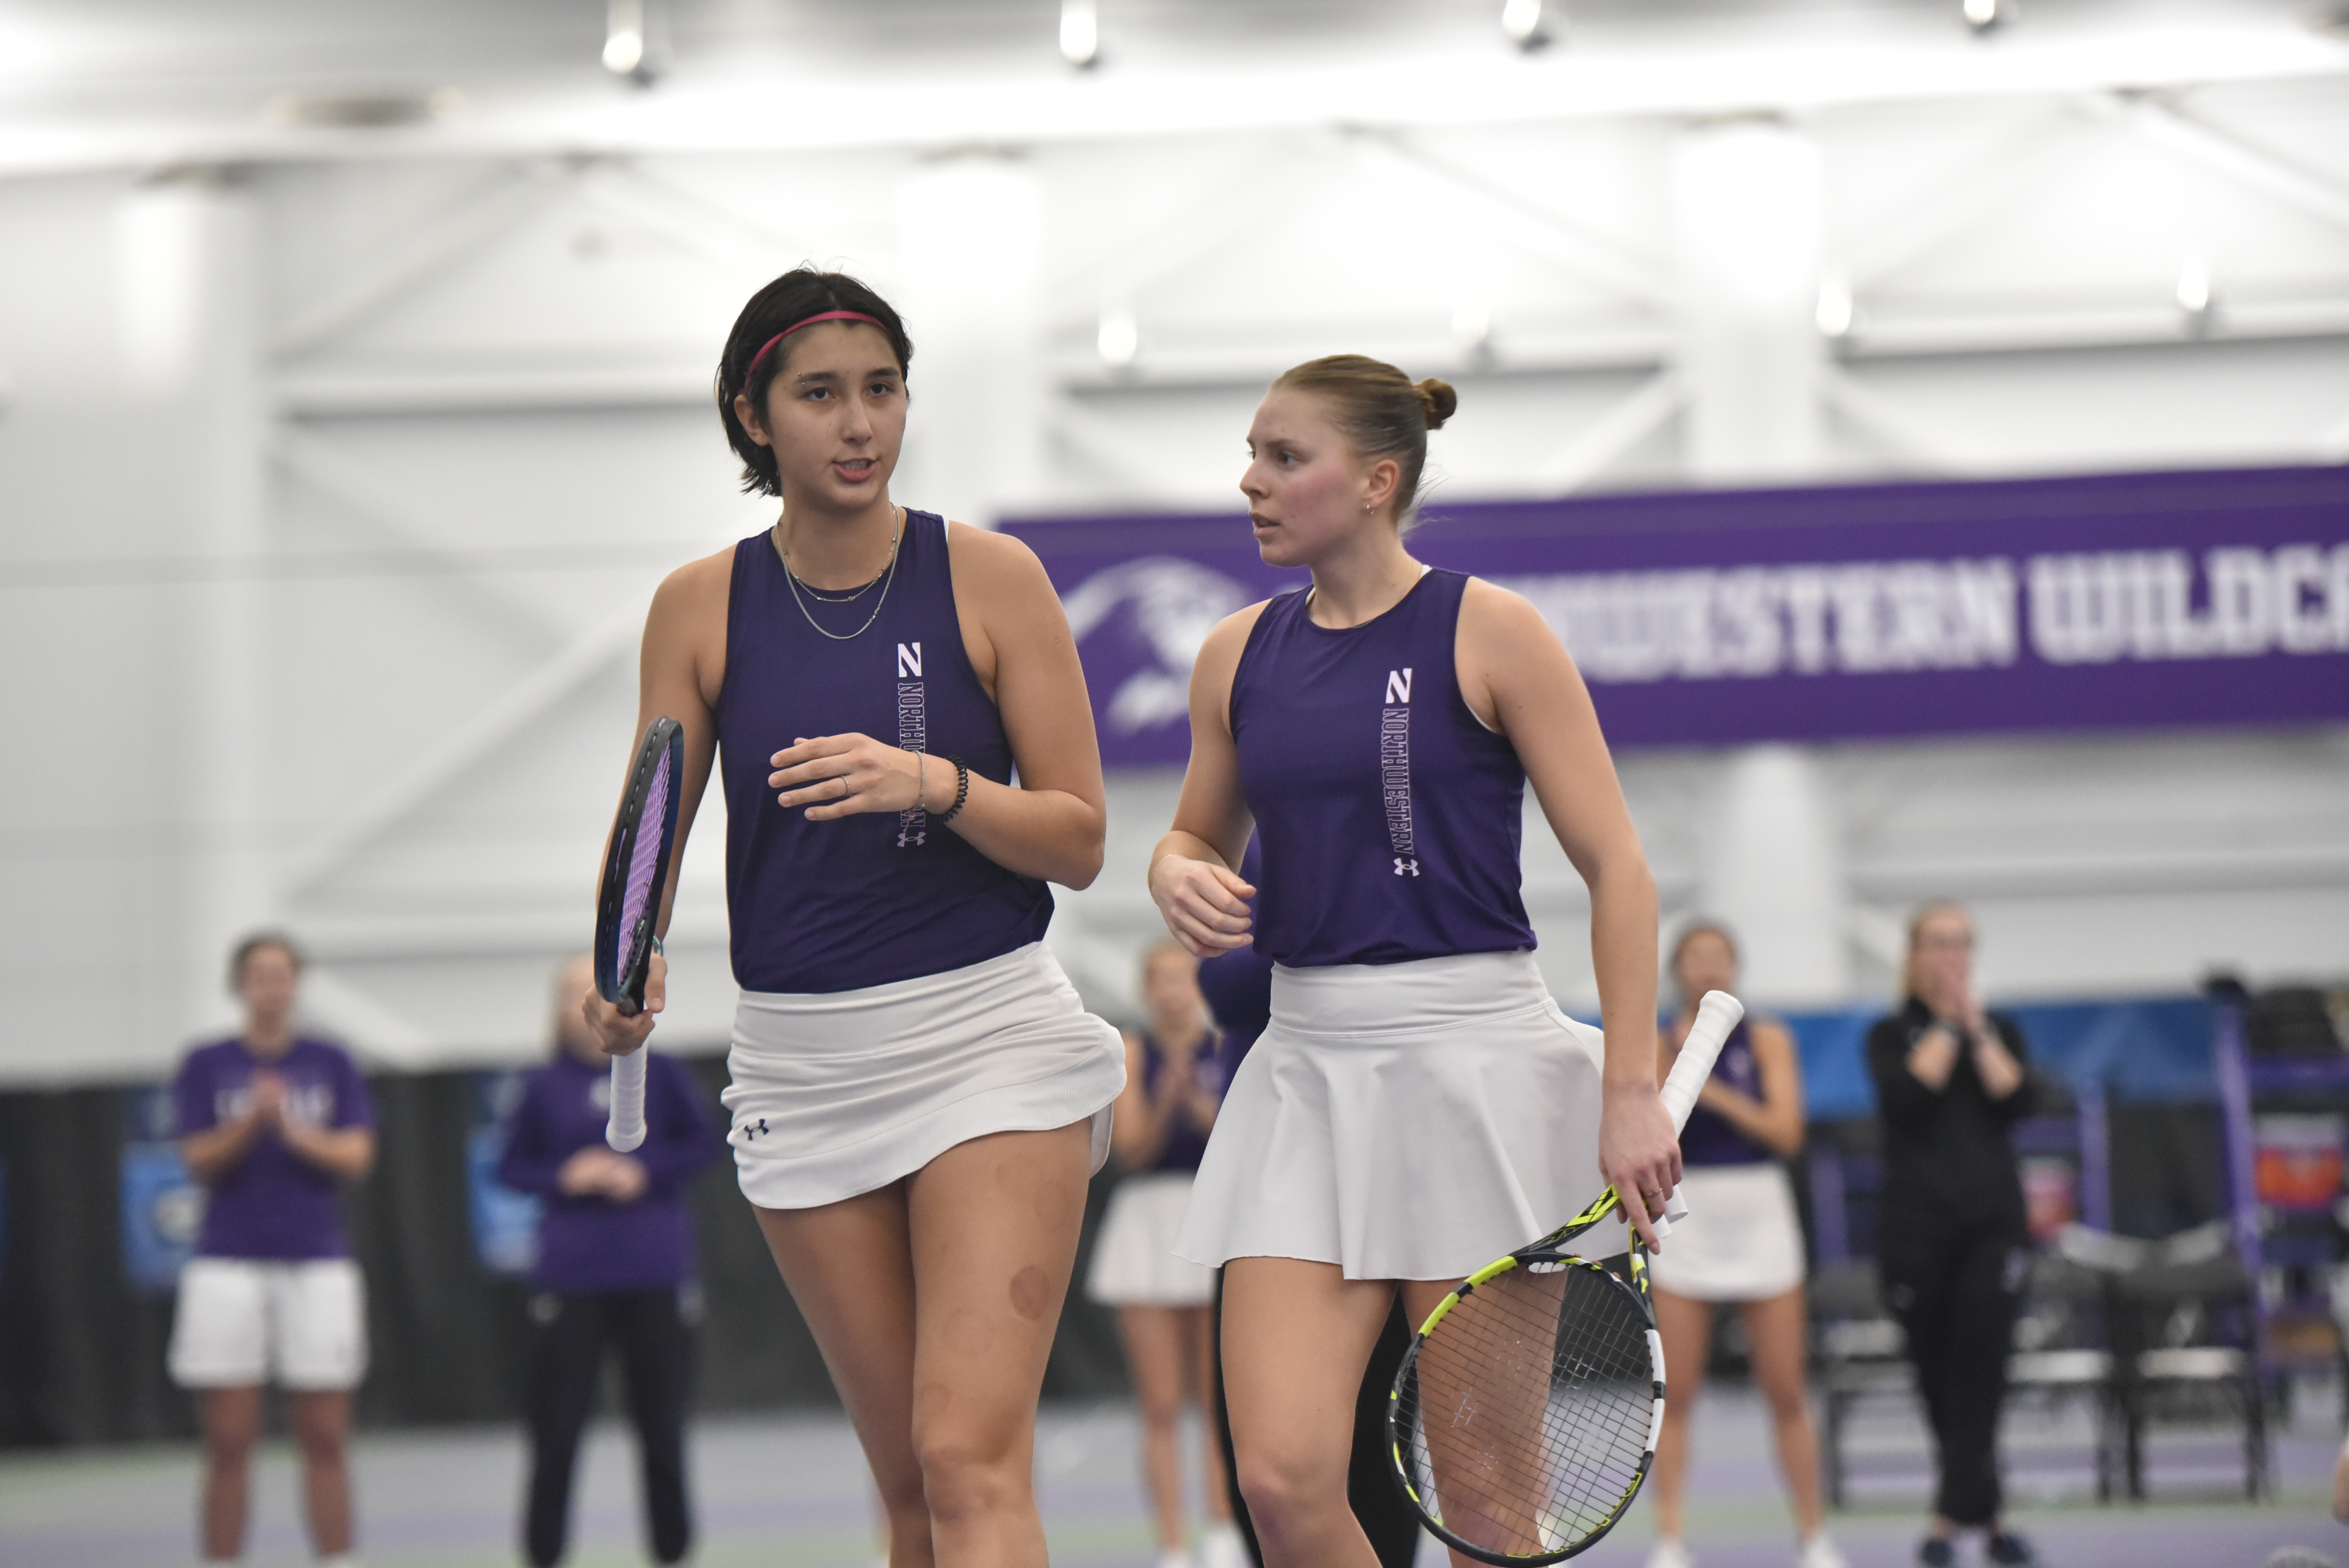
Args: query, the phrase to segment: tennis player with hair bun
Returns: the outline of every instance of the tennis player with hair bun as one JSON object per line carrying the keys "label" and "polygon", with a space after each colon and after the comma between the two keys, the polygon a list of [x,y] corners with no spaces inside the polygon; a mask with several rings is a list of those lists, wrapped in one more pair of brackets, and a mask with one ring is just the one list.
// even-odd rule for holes
{"label": "tennis player with hair bun", "polygon": [[[853,277],[802,267],[750,299],[728,336],[717,377],[719,412],[750,490],[781,498],[774,526],[670,575],[656,594],[643,639],[637,734],[662,714],[682,724],[686,763],[664,929],[684,840],[715,760],[723,775],[732,970],[740,987],[725,1098],[740,1181],[864,1447],[887,1517],[892,1568],[1044,1563],[1031,1480],[1034,1418],[1047,1356],[1070,1279],[1089,1178],[1107,1157],[1110,1109],[1126,1077],[1120,1036],[1088,1013],[1041,941],[1053,907],[1047,882],[1084,888],[1103,859],[1104,793],[1082,673],[1058,598],[1034,554],[1016,541],[894,504],[888,484],[905,435],[911,343],[895,309]],[[592,995],[585,1013],[609,1054],[638,1048],[663,1006],[667,964],[654,957],[642,1015],[628,1018]]]}
{"label": "tennis player with hair bun", "polygon": [[[1528,603],[1489,583],[1417,562],[1404,544],[1431,432],[1454,411],[1453,388],[1359,356],[1299,365],[1276,381],[1255,415],[1242,489],[1263,559],[1312,571],[1312,585],[1237,612],[1209,634],[1194,671],[1189,767],[1173,827],[1153,853],[1148,883],[1172,933],[1201,955],[1254,944],[1275,960],[1271,1023],[1229,1086],[1176,1247],[1185,1257],[1226,1268],[1223,1362],[1240,1481],[1268,1564],[1371,1566],[1373,1553],[1348,1505],[1346,1483],[1357,1383],[1398,1288],[1417,1323],[1467,1274],[1563,1222],[1610,1181],[1646,1240],[1681,1172],[1673,1126],[1657,1091],[1656,892],[1588,695],[1564,647]],[[1568,1023],[1543,987],[1519,890],[1523,789],[1528,779],[1557,839],[1588,886],[1605,1036]],[[1237,867],[1252,825],[1261,839],[1263,894],[1253,922]]]}

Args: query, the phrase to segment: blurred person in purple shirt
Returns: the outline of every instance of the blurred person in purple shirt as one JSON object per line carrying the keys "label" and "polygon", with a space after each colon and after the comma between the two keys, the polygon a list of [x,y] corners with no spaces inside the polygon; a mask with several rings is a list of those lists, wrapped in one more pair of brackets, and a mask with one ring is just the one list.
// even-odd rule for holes
{"label": "blurred person in purple shirt", "polygon": [[181,1276],[168,1363],[175,1381],[197,1392],[207,1461],[202,1501],[202,1553],[208,1560],[235,1560],[242,1553],[248,1509],[250,1458],[261,1429],[263,1387],[274,1377],[286,1389],[288,1420],[302,1458],[306,1513],[314,1549],[324,1564],[347,1563],[353,1535],[347,1451],[352,1390],[363,1377],[367,1357],[363,1284],[344,1236],[336,1189],[370,1169],[375,1147],[370,1097],[350,1057],[335,1046],[295,1034],[294,1017],[302,959],[288,937],[266,933],[247,937],[234,948],[228,977],[246,1013],[240,1035],[191,1051],[173,1086],[181,1156],[208,1197],[197,1248]]}
{"label": "blurred person in purple shirt", "polygon": [[595,1404],[605,1344],[619,1350],[629,1414],[637,1431],[651,1552],[661,1564],[681,1561],[692,1542],[684,1462],[683,1419],[690,1386],[690,1333],[696,1290],[692,1224],[687,1203],[690,1179],[713,1159],[719,1145],[693,1079],[676,1058],[655,1054],[647,1061],[645,1141],[630,1154],[613,1151],[605,1142],[609,1100],[608,1059],[584,1021],[583,1002],[593,986],[592,965],[584,955],[566,962],[556,975],[553,998],[554,1058],[530,1073],[510,1119],[499,1180],[544,1202],[531,1313],[538,1328],[526,1404],[533,1449],[523,1526],[524,1553],[535,1568],[560,1562],[567,1541],[570,1495],[581,1433]]}

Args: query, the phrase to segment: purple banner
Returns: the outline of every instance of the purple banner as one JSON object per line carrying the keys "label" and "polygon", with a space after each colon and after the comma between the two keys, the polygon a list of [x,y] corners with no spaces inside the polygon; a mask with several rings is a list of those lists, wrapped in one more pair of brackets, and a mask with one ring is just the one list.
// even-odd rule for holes
{"label": "purple banner", "polygon": [[[1411,544],[1422,560],[1488,577],[1532,600],[1574,653],[1613,745],[1633,747],[2053,729],[2156,728],[2349,721],[2349,469],[2322,468],[1657,495],[1435,506]],[[1261,563],[1241,512],[1220,515],[1015,520],[1002,526],[1036,549],[1063,597],[1086,666],[1106,764],[1179,764],[1188,753],[1185,693],[1195,650],[1218,618],[1306,579]]]}

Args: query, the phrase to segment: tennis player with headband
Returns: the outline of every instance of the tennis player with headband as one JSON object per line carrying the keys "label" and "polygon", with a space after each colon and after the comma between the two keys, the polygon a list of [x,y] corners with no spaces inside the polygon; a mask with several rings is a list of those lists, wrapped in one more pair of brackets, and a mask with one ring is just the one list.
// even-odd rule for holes
{"label": "tennis player with headband", "polygon": [[[1172,933],[1202,955],[1254,944],[1275,960],[1271,1023],[1234,1078],[1200,1170],[1176,1251],[1225,1270],[1223,1367],[1240,1481],[1268,1564],[1372,1566],[1375,1558],[1346,1500],[1357,1381],[1398,1288],[1415,1324],[1467,1273],[1557,1226],[1612,1181],[1644,1238],[1679,1177],[1679,1154],[1656,1075],[1656,892],[1587,692],[1563,645],[1527,603],[1489,583],[1419,563],[1404,545],[1430,433],[1454,411],[1453,389],[1358,356],[1300,365],[1278,379],[1255,415],[1242,488],[1263,560],[1312,570],[1313,584],[1235,613],[1211,633],[1194,668],[1189,767],[1173,827],[1154,851],[1148,883]],[[1518,887],[1523,788],[1529,778],[1551,827],[1589,889],[1605,1048],[1568,1024],[1543,986]],[[1237,866],[1252,824],[1261,838],[1263,893],[1253,923]]]}
{"label": "tennis player with headband", "polygon": [[[1076,647],[1045,572],[1019,542],[893,504],[888,485],[906,430],[910,342],[895,311],[855,279],[802,267],[761,289],[733,325],[717,374],[720,414],[750,490],[781,498],[775,526],[673,573],[656,593],[643,640],[637,733],[657,714],[682,723],[687,761],[677,826],[680,849],[715,759],[722,761],[732,967],[741,989],[725,1096],[740,1181],[862,1441],[887,1513],[892,1565],[1043,1563],[1030,1455],[1043,1368],[1071,1275],[1089,1178],[1107,1156],[1110,1108],[1125,1080],[1121,1037],[1081,1005],[1041,941],[1053,907],[1047,882],[1084,888],[1102,866],[1105,822],[1099,756]],[[653,959],[644,1014],[629,1019],[591,995],[587,1015],[610,1053],[639,1047],[664,1005],[667,961]]]}

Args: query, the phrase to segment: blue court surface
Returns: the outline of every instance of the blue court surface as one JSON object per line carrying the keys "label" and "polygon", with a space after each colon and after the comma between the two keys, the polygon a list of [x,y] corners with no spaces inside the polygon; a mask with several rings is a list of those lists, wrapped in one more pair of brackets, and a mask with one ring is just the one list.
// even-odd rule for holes
{"label": "blue court surface", "polygon": [[[2155,1447],[2152,1478],[2161,1498],[2143,1506],[2097,1507],[2086,1495],[2085,1423],[2071,1411],[2015,1410],[2006,1433],[2016,1522],[2037,1542],[2050,1568],[2258,1568],[2282,1545],[2310,1545],[2349,1565],[2349,1529],[2332,1522],[2323,1505],[2339,1437],[2337,1398],[2324,1389],[2298,1400],[2296,1419],[2275,1445],[2282,1496],[2256,1505],[2224,1500],[2230,1452],[2220,1433],[2169,1433]],[[710,1419],[697,1427],[693,1451],[701,1537],[695,1562],[709,1567],[874,1568],[873,1508],[851,1433],[836,1416]],[[192,1561],[193,1448],[161,1446],[0,1458],[0,1563],[29,1568],[180,1568]],[[471,1429],[366,1436],[357,1447],[363,1561],[372,1568],[512,1564],[523,1449],[515,1433]],[[1147,1568],[1155,1560],[1137,1482],[1135,1422],[1123,1406],[1050,1409],[1037,1447],[1040,1491],[1055,1563],[1067,1568]],[[1793,1556],[1758,1405],[1727,1388],[1710,1395],[1698,1420],[1689,1539],[1702,1568],[1782,1568]],[[1849,1509],[1830,1525],[1855,1568],[1891,1568],[1912,1561],[1923,1495],[1921,1432],[1897,1410],[1867,1423],[1856,1440],[1867,1473]],[[595,1430],[584,1468],[572,1563],[589,1568],[639,1563],[631,1454],[621,1430],[606,1424]],[[291,1568],[310,1561],[297,1527],[291,1458],[280,1444],[260,1464],[251,1563],[257,1568]],[[1644,1501],[1616,1532],[1577,1562],[1616,1568],[1642,1564],[1651,1533]],[[1431,1546],[1422,1568],[1441,1563]]]}

